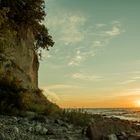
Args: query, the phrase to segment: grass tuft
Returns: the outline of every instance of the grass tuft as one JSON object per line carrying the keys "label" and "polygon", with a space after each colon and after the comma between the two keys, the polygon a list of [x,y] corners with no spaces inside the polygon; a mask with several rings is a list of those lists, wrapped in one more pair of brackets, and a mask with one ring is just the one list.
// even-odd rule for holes
{"label": "grass tuft", "polygon": [[21,111],[23,116],[24,116],[24,112],[28,111],[35,112],[39,114],[47,115],[51,115],[52,116],[60,113],[61,111],[61,110],[56,104],[52,103],[43,95],[42,90],[39,89],[35,90],[30,90],[23,88],[21,83],[22,81],[12,77],[10,73],[9,74],[7,73],[6,75],[0,76],[0,113],[7,114],[21,115],[20,114]]}

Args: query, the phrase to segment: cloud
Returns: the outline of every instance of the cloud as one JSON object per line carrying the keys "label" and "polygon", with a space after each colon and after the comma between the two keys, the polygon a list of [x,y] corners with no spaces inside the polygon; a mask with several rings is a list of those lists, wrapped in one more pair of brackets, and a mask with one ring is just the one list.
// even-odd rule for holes
{"label": "cloud", "polygon": [[127,80],[119,83],[120,85],[124,85],[132,83],[136,81],[137,80],[132,79],[131,80]]}
{"label": "cloud", "polygon": [[80,88],[77,86],[71,85],[59,84],[55,84],[57,85],[52,85],[47,87],[47,89],[51,90],[52,89],[59,89],[72,88]]}
{"label": "cloud", "polygon": [[74,73],[72,76],[73,79],[76,79],[90,81],[99,81],[103,80],[103,77],[97,75],[93,75],[81,73]]}
{"label": "cloud", "polygon": [[96,40],[98,41],[94,41],[93,44],[93,46],[97,47],[101,47],[105,45],[100,41]]}
{"label": "cloud", "polygon": [[140,71],[131,71],[133,72],[129,72],[132,74],[140,74]]}
{"label": "cloud", "polygon": [[75,53],[75,54],[70,60],[68,63],[68,66],[80,66],[80,64],[84,61],[90,56],[94,56],[95,55],[95,51],[85,51],[85,52],[80,50],[80,47]]}
{"label": "cloud", "polygon": [[52,15],[47,17],[46,22],[48,28],[50,28],[50,32],[55,40],[55,44],[57,47],[56,51],[52,56],[50,52],[50,57],[47,58],[52,59],[54,58],[52,57],[57,55],[60,56],[56,58],[61,59],[59,62],[69,66],[80,66],[84,62],[92,57],[95,57],[97,53],[104,50],[104,49],[114,37],[118,36],[123,32],[121,24],[119,21],[113,21],[109,23],[97,23],[99,24],[92,23],[93,21],[88,17],[83,14],[77,13],[69,12],[63,9],[58,9],[60,10],[57,14],[57,16],[52,14]]}
{"label": "cloud", "polygon": [[59,39],[62,40],[64,42],[65,42],[66,45],[73,43],[77,43],[82,41],[84,38],[84,33],[81,29],[83,25],[84,26],[86,22],[86,18],[81,16],[71,15],[73,16],[71,16],[66,19],[67,23],[66,22],[65,28],[63,28],[62,32],[63,36]]}
{"label": "cloud", "polygon": [[111,30],[105,31],[105,34],[112,37],[115,36],[122,34],[121,33],[121,31],[119,27],[113,26]]}
{"label": "cloud", "polygon": [[137,88],[133,89],[129,89],[128,92],[135,94],[133,93],[137,94],[140,94],[140,88]]}
{"label": "cloud", "polygon": [[137,76],[133,77],[134,80],[136,80],[140,79],[140,76]]}
{"label": "cloud", "polygon": [[[139,80],[140,80],[140,76],[134,76],[132,77],[127,80],[123,81],[117,84],[121,85],[125,85],[133,83]],[[133,74],[138,74],[136,73],[135,73]]]}
{"label": "cloud", "polygon": [[63,15],[59,15],[58,13],[57,17],[50,18],[47,22],[46,20],[48,26],[53,29],[56,30],[60,29],[59,30],[59,36],[57,37],[57,41],[62,42],[66,45],[73,44],[80,42],[84,39],[84,32],[85,31],[81,30],[84,25],[85,27],[86,19],[84,16],[71,14],[69,13],[64,13]]}
{"label": "cloud", "polygon": [[78,50],[77,49],[76,54],[68,63],[68,66],[78,66],[84,58],[84,56],[82,55],[80,50]]}
{"label": "cloud", "polygon": [[96,25],[97,28],[105,27],[106,25],[107,24],[99,23],[97,24]]}

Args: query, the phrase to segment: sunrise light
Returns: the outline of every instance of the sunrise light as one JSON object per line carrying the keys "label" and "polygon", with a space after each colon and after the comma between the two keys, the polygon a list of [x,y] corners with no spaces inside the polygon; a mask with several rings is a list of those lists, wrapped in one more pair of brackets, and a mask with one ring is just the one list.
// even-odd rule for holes
{"label": "sunrise light", "polygon": [[138,107],[140,107],[140,100],[139,100],[135,102],[135,106]]}

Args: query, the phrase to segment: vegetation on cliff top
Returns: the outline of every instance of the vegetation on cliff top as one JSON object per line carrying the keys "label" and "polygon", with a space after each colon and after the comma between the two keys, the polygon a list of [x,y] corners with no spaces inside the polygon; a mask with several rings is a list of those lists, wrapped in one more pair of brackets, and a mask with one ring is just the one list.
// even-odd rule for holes
{"label": "vegetation on cliff top", "polygon": [[[48,49],[47,50],[54,45],[54,43],[51,36],[49,35],[48,30],[45,26],[41,23],[44,18],[46,14],[44,8],[44,0],[0,0],[0,44],[6,37],[6,40],[8,40],[7,37],[8,37],[12,34],[16,34],[17,39],[26,38],[26,34],[29,30],[30,31],[32,32],[34,36],[35,50],[40,48],[44,49]],[[23,32],[24,30],[24,34]]]}
{"label": "vegetation on cliff top", "polygon": [[[7,60],[9,55],[6,51],[5,52],[6,48],[12,47],[15,43],[16,42],[20,43],[20,40],[26,40],[28,32],[32,33],[34,37],[34,43],[33,41],[35,51],[40,48],[49,50],[48,49],[54,45],[54,43],[51,36],[49,35],[48,30],[45,26],[41,23],[45,16],[46,15],[44,9],[44,0],[0,0],[0,69],[4,62]],[[43,95],[42,91],[38,89],[36,90],[27,89],[23,88],[22,84],[22,79],[16,78],[10,69],[9,70],[5,70],[5,73],[0,73],[0,113],[17,114],[21,115],[21,112],[32,111],[38,113],[47,115],[51,115],[59,113],[61,110],[56,104],[52,103]]]}

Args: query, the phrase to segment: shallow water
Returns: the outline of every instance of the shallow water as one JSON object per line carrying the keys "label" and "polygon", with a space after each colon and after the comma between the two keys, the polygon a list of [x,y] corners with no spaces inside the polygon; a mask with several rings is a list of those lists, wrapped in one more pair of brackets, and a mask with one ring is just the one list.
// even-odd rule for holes
{"label": "shallow water", "polygon": [[86,108],[88,109],[83,109],[83,111],[86,111],[93,114],[99,114],[106,115],[108,117],[116,117],[122,119],[135,121],[139,121],[140,123],[140,108],[89,108],[91,109]]}

